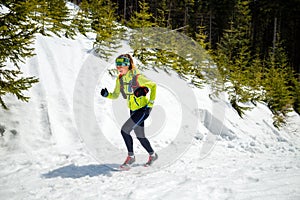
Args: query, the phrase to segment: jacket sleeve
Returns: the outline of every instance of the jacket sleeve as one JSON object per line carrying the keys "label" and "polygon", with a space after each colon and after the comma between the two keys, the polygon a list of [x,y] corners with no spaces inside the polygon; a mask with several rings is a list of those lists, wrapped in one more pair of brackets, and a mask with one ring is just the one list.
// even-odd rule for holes
{"label": "jacket sleeve", "polygon": [[107,98],[112,99],[117,99],[119,97],[120,91],[120,82],[118,77],[116,80],[116,84],[113,92],[108,94]]}
{"label": "jacket sleeve", "polygon": [[151,90],[150,93],[150,101],[154,101],[156,97],[156,83],[148,79],[143,75],[139,75],[141,76],[138,76],[138,81],[140,86],[145,86]]}

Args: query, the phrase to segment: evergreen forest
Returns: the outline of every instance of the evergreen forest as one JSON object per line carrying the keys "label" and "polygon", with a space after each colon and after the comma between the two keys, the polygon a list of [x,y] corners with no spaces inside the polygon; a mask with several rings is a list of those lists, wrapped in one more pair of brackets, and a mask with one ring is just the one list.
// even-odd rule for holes
{"label": "evergreen forest", "polygon": [[[30,47],[37,33],[47,36],[55,35],[72,39],[78,34],[86,35],[90,32],[96,33],[93,49],[101,58],[108,59],[119,45],[126,28],[137,29],[160,27],[179,32],[191,38],[204,49],[212,59],[209,64],[216,66],[223,85],[215,88],[213,96],[225,91],[228,95],[229,101],[241,117],[258,102],[264,102],[272,111],[274,118],[274,126],[279,127],[284,125],[288,112],[295,110],[299,115],[300,109],[300,57],[297,52],[300,45],[300,0],[222,0],[113,0],[74,0],[70,1],[56,0],[1,0],[0,7],[1,11],[0,16],[0,103],[3,109],[8,109],[4,96],[10,94],[15,96],[22,101],[28,101],[30,97],[23,93],[38,82],[38,77],[24,77],[20,64],[34,55],[34,49]],[[193,77],[192,81],[195,86],[200,87],[206,83],[215,81],[205,79],[202,68],[196,66],[197,64],[180,56],[173,52],[156,48],[150,49],[133,46],[133,55],[139,59],[145,67],[153,66],[167,70],[171,68],[183,77]],[[71,1],[74,5],[76,12],[67,6]],[[185,52],[187,56],[191,53],[187,48]]]}

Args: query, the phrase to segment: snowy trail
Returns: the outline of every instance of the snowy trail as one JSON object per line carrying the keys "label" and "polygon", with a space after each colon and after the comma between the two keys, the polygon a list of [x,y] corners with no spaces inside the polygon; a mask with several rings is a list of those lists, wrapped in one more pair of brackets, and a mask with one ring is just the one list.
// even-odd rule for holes
{"label": "snowy trail", "polygon": [[[114,171],[106,166],[107,163],[96,162],[78,135],[73,115],[73,93],[78,73],[86,58],[90,56],[88,52],[92,45],[92,41],[83,37],[79,37],[75,40],[55,37],[51,38],[38,35],[35,46],[37,55],[27,61],[24,68],[26,75],[34,75],[40,77],[40,83],[35,85],[29,92],[31,99],[29,103],[21,103],[8,95],[7,99],[10,110],[0,112],[0,124],[4,132],[0,139],[0,199],[20,200],[61,199],[165,199],[278,199],[288,199],[295,200],[300,199],[300,116],[292,112],[287,126],[280,130],[275,129],[272,125],[271,113],[263,103],[247,113],[244,119],[240,119],[237,114],[226,101],[220,103],[225,106],[225,118],[222,125],[215,112],[210,109],[213,104],[209,97],[206,89],[194,89],[200,106],[199,110],[203,115],[203,120],[198,132],[192,141],[192,145],[185,154],[169,166],[155,170],[143,171],[139,168],[124,172]],[[105,108],[97,117],[101,117],[101,123],[108,123],[113,117],[109,108]],[[214,142],[214,147],[209,152],[204,152],[202,147],[210,141]],[[96,99],[96,103],[109,104],[103,99]],[[120,135],[116,135],[118,142],[122,143]],[[145,158],[141,156],[139,163],[143,162]],[[157,141],[154,145],[164,146]],[[107,124],[108,129],[114,124]],[[223,129],[219,132],[221,124]]]}

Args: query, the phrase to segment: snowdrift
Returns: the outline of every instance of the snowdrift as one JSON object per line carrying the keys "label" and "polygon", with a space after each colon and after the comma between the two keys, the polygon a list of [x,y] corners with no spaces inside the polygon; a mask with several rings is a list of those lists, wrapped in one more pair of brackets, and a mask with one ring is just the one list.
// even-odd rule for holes
{"label": "snowdrift", "polygon": [[[94,56],[91,52],[93,37],[77,36],[75,40],[37,35],[34,46],[36,55],[26,61],[22,68],[26,75],[37,76],[41,81],[27,92],[31,99],[29,103],[23,103],[8,95],[5,99],[10,110],[1,110],[0,117],[0,193],[1,199],[155,199],[300,199],[300,193],[300,135],[300,117],[295,113],[290,114],[287,125],[280,131],[272,126],[272,114],[265,105],[259,104],[242,119],[238,115],[226,100],[220,99],[211,100],[209,86],[199,89],[188,86],[197,101],[196,108],[183,105],[167,84],[160,84],[158,88],[156,108],[154,108],[146,130],[158,152],[172,146],[175,153],[181,143],[174,142],[182,123],[181,118],[184,110],[191,121],[197,121],[197,126],[194,132],[186,131],[183,138],[189,138],[184,149],[179,151],[171,162],[163,162],[169,159],[167,153],[163,153],[156,165],[149,169],[138,168],[125,172],[116,172],[111,167],[123,162],[126,155],[125,147],[119,132],[120,124],[116,123],[115,107],[120,108],[125,106],[124,101],[118,100],[114,102],[101,97],[99,92],[102,87],[106,87],[111,91],[114,86],[115,79],[104,72],[99,78],[89,74],[106,67],[113,67],[111,63],[102,60]],[[138,162],[142,164],[147,158],[139,144],[135,139],[135,148],[138,154]],[[77,109],[76,105],[80,105],[81,112],[91,108],[94,112],[92,117],[84,112],[80,118],[76,118]],[[160,133],[151,135],[151,123],[161,123],[161,130],[152,130]],[[125,41],[124,46],[118,53],[131,52]],[[86,74],[82,73],[82,66],[90,66],[90,72]],[[100,127],[103,133],[101,137],[95,129]],[[91,126],[91,120],[95,120],[96,127]],[[103,138],[111,144],[109,149]],[[180,80],[174,74],[171,79]],[[93,96],[86,97],[87,92]],[[78,101],[74,101],[75,93]],[[185,98],[191,97],[184,93]],[[150,76],[152,72],[145,72]],[[165,121],[157,121],[158,118]]]}

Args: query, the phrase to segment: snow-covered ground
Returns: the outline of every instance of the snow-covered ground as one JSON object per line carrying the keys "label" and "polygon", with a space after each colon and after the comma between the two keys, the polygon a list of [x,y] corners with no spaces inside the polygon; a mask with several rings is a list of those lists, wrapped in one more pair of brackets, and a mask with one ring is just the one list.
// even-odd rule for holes
{"label": "snow-covered ground", "polygon": [[[94,77],[89,73],[83,73],[83,66],[89,66],[92,71],[99,73],[104,67],[111,67],[110,64],[92,55],[91,51],[93,40],[78,35],[75,40],[37,35],[35,46],[36,55],[26,61],[22,68],[26,75],[33,75],[39,78],[40,82],[32,87],[27,93],[31,98],[29,103],[21,103],[11,96],[5,97],[9,110],[0,111],[0,144],[0,200],[57,199],[197,199],[287,199],[296,200],[300,198],[300,117],[295,113],[290,114],[287,125],[280,130],[273,127],[271,113],[265,105],[261,104],[246,113],[242,120],[226,100],[212,100],[208,97],[209,93],[208,85],[201,89],[191,88],[197,101],[197,107],[190,110],[180,103],[180,99],[174,91],[163,84],[158,85],[157,102],[147,123],[149,124],[157,122],[155,116],[159,116],[166,120],[157,134],[150,137],[155,149],[159,152],[172,145],[179,149],[174,140],[180,129],[182,115],[198,116],[199,120],[195,132],[186,134],[192,135],[190,142],[176,159],[170,160],[162,155],[154,166],[149,169],[136,167],[129,171],[116,171],[109,167],[124,162],[126,151],[119,130],[120,124],[116,123],[115,104],[110,100],[102,98],[99,93],[101,87],[106,87],[112,92],[115,80],[105,72],[99,77]],[[110,148],[115,148],[115,154],[110,155],[107,146],[91,126],[92,120],[99,126],[104,137],[110,142]],[[135,139],[135,147],[139,155],[137,163],[143,163],[148,158]],[[83,111],[90,110],[94,111],[93,116]],[[131,50],[125,45],[122,53]],[[164,160],[171,161],[160,165]]]}

